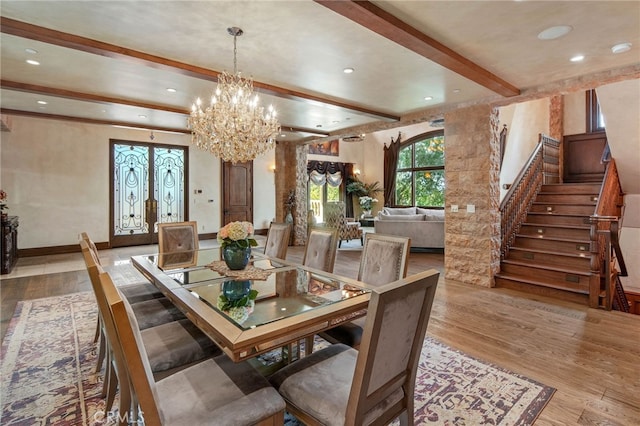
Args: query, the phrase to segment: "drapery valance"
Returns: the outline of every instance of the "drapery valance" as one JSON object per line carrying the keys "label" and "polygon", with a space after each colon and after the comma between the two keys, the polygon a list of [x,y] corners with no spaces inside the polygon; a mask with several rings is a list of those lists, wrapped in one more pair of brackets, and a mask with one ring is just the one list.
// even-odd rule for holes
{"label": "drapery valance", "polygon": [[329,162],[315,160],[307,161],[307,171],[310,181],[317,185],[324,185],[325,182],[334,187],[341,186],[342,192],[341,199],[345,200],[346,213],[347,217],[354,217],[352,195],[346,192],[346,183],[353,178],[353,164],[349,163]]}

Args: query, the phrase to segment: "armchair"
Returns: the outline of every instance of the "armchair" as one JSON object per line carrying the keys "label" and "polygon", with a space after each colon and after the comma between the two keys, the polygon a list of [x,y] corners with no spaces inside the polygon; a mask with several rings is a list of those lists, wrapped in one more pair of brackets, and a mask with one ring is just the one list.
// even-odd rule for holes
{"label": "armchair", "polygon": [[325,226],[338,229],[338,247],[341,247],[341,242],[344,240],[349,241],[353,239],[360,239],[361,244],[363,244],[363,232],[359,222],[355,221],[354,218],[345,218],[345,205],[343,201],[327,203],[324,209],[325,213]]}

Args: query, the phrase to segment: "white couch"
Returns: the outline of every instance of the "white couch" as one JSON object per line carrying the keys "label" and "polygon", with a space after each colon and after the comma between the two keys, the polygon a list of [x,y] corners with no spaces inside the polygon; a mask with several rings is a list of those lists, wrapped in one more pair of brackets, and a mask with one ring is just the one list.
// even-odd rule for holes
{"label": "white couch", "polygon": [[444,248],[444,210],[428,209],[417,207],[395,208],[384,207],[377,215],[374,221],[375,233],[391,235],[402,236],[411,238],[411,247],[430,248]]}

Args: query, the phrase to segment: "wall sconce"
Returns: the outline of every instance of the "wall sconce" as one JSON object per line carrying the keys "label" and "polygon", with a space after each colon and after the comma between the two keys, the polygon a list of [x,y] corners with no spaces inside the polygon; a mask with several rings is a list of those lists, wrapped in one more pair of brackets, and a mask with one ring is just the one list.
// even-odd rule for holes
{"label": "wall sconce", "polygon": [[274,164],[272,164],[269,169],[271,172],[275,173],[276,171],[276,165]]}
{"label": "wall sconce", "polygon": [[361,173],[360,169],[356,168],[353,172],[355,176],[356,174],[358,177]]}

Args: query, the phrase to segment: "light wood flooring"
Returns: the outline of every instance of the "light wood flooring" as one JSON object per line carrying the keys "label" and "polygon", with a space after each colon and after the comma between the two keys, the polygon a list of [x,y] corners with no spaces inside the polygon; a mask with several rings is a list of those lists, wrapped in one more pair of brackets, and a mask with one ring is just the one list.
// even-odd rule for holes
{"label": "light wood flooring", "polygon": [[[556,388],[556,392],[535,425],[640,425],[640,316],[604,311],[544,297],[524,294],[508,289],[487,289],[446,280],[441,277],[427,333],[456,349]],[[91,290],[86,271],[71,271],[4,279],[0,283],[2,337],[18,301]],[[132,281],[141,279],[126,259],[131,255],[154,251],[149,246],[127,251],[119,249],[101,251],[101,261],[107,263],[116,280]],[[356,248],[339,249],[335,267],[335,273],[356,278],[361,252]],[[443,253],[410,253],[409,274],[431,268],[443,271]],[[287,260],[302,261],[303,247],[289,247]],[[19,259],[36,266],[38,259]],[[70,263],[75,255],[68,255]]]}

